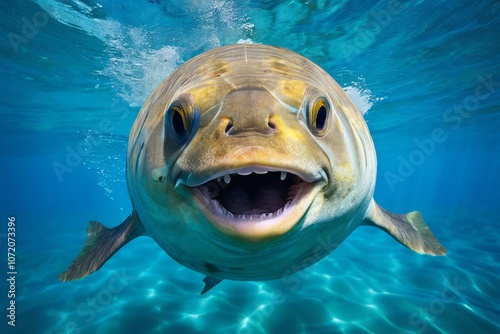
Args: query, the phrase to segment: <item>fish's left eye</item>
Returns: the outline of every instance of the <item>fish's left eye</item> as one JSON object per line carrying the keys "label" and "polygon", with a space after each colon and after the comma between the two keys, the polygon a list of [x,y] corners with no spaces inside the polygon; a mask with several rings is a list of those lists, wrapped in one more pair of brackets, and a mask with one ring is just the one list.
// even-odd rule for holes
{"label": "fish's left eye", "polygon": [[321,97],[314,100],[311,104],[308,111],[308,125],[311,131],[317,136],[324,136],[327,132],[329,127],[330,111],[330,107],[326,99]]}

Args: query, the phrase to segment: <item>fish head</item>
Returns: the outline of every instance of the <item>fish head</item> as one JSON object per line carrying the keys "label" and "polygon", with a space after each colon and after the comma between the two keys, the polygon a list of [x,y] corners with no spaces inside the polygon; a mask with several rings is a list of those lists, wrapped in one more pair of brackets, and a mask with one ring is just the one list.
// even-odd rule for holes
{"label": "fish head", "polygon": [[[283,49],[256,45],[233,45],[212,50],[185,63],[156,90],[143,107],[132,129],[128,155],[128,184],[134,206],[152,235],[173,233],[164,243],[175,243],[176,238],[183,238],[183,245],[178,247],[165,246],[174,258],[186,258],[180,254],[192,251],[192,242],[205,250],[216,244],[230,250],[240,246],[255,250],[271,244],[275,250],[288,248],[293,241],[301,240],[304,254],[314,245],[313,237],[305,238],[307,231],[329,231],[344,239],[356,226],[352,226],[353,216],[365,212],[373,193],[375,166],[374,148],[363,118],[342,89],[324,70],[302,56]],[[286,240],[281,249],[279,240]],[[196,256],[203,257],[201,249]]]}

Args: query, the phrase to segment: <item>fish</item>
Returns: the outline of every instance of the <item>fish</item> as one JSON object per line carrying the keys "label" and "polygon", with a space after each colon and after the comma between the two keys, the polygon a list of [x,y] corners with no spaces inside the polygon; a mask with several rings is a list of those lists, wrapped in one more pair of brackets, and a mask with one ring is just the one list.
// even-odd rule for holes
{"label": "fish", "polygon": [[446,251],[430,230],[419,211],[402,214],[393,213],[379,206],[373,198],[376,178],[377,160],[373,141],[363,116],[337,82],[324,70],[308,59],[292,51],[278,47],[258,44],[235,44],[212,49],[184,63],[159,85],[140,110],[130,131],[126,162],[126,178],[133,211],[120,225],[110,228],[92,220],[87,227],[87,238],[80,254],[59,278],[65,282],[82,278],[96,271],[122,247],[137,237],[148,236],[179,264],[205,275],[202,295],[224,280],[259,281],[279,279],[304,269],[329,255],[359,226],[377,227],[408,248],[420,254],[445,255]]}

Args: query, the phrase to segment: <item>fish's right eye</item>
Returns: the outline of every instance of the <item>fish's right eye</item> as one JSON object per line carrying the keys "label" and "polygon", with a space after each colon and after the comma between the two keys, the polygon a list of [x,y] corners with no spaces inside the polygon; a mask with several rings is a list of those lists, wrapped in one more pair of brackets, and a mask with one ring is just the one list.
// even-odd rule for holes
{"label": "fish's right eye", "polygon": [[171,125],[173,130],[178,138],[179,139],[185,139],[183,138],[187,136],[187,131],[186,116],[184,111],[182,107],[180,106],[174,106],[171,108],[170,119]]}
{"label": "fish's right eye", "polygon": [[195,116],[193,110],[192,105],[187,97],[181,97],[171,104],[167,111],[165,119],[166,123],[166,131],[175,139],[180,143],[185,143],[193,131],[194,124],[194,118]]}

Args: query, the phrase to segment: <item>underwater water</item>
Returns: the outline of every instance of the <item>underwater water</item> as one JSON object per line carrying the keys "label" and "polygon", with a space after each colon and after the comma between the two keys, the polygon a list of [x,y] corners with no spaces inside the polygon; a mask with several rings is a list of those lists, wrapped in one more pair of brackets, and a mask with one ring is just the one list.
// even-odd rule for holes
{"label": "underwater water", "polygon": [[[1,159],[0,244],[0,333],[464,333],[500,333],[500,3],[496,1],[302,1],[86,0],[0,0],[0,155]],[[158,84],[183,62],[211,48],[239,42],[268,44],[284,47],[306,56],[330,73],[348,93],[365,117],[377,149],[378,171],[375,199],[388,210],[400,213],[420,210],[430,228],[448,251],[447,257],[419,256],[376,228],[360,227],[336,250],[320,262],[286,279],[262,282],[225,281],[201,297],[203,275],[177,264],[149,238],[138,238],[123,248],[97,272],[82,280],[62,284],[58,278],[78,254],[84,242],[88,221],[97,220],[110,227],[120,224],[132,210],[125,180],[125,161],[128,132],[142,104]],[[56,173],[54,163],[66,164],[68,171]],[[9,242],[15,244],[15,258],[8,255]],[[70,154],[85,145],[85,154]],[[16,237],[10,238],[9,221]]]}

